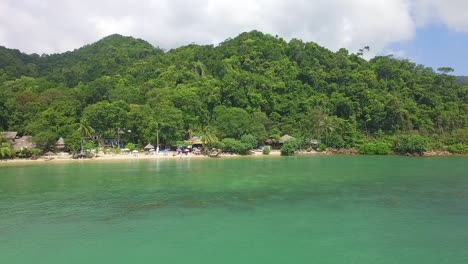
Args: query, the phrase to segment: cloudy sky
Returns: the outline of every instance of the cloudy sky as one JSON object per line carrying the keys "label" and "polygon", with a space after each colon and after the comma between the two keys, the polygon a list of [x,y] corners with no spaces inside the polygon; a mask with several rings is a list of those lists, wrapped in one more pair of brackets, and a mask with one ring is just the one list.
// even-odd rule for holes
{"label": "cloudy sky", "polygon": [[142,38],[157,46],[168,49],[191,43],[206,44],[214,44],[245,31],[258,30],[288,39],[299,38],[308,41],[313,41],[333,50],[343,47],[353,52],[366,45],[371,47],[371,55],[393,54],[399,57],[404,57],[435,68],[442,66],[450,66],[456,69],[456,74],[468,74],[468,0],[206,0],[0,0],[0,45],[21,50],[28,53],[52,53],[68,51],[93,42],[107,35],[115,33]]}

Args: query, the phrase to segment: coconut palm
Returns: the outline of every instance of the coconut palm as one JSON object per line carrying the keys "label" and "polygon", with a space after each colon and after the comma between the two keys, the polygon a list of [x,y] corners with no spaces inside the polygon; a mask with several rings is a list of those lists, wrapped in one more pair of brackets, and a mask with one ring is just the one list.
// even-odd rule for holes
{"label": "coconut palm", "polygon": [[217,141],[217,137],[215,135],[215,131],[213,127],[209,125],[208,125],[201,128],[202,136],[203,148],[205,148],[205,145],[208,144],[208,145],[213,142],[216,141]]}
{"label": "coconut palm", "polygon": [[81,142],[81,153],[83,153],[83,148],[84,138],[89,137],[91,137],[94,132],[94,130],[88,123],[86,119],[82,119],[78,125],[78,129],[77,129],[81,136],[82,137]]}

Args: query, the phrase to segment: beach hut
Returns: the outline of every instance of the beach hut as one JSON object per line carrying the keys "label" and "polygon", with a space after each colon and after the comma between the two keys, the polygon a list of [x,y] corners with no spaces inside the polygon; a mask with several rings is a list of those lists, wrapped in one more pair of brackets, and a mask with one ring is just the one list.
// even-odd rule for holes
{"label": "beach hut", "polygon": [[295,138],[286,134],[287,135],[282,136],[279,140],[279,143],[282,144],[283,144],[290,141],[295,140]]}
{"label": "beach hut", "polygon": [[2,138],[11,142],[11,143],[15,143],[14,142],[17,137],[18,132],[10,131],[6,131],[4,132],[0,132],[0,138]]}
{"label": "beach hut", "polygon": [[31,149],[36,147],[36,144],[32,141],[32,137],[30,136],[24,136],[22,137],[14,140],[13,149],[16,151],[20,151],[24,149]]}
{"label": "beach hut", "polygon": [[61,150],[65,149],[65,143],[63,138],[59,138],[56,143],[55,146],[55,147],[57,150]]}
{"label": "beach hut", "polygon": [[145,146],[144,149],[144,150],[148,151],[156,149],[155,148],[153,145],[149,144]]}

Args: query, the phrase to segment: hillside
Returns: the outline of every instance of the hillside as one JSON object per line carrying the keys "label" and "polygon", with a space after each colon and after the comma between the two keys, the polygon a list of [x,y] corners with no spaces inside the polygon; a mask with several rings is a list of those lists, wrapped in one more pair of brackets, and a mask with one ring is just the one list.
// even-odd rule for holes
{"label": "hillside", "polygon": [[136,39],[115,34],[104,38],[101,40],[73,51],[60,54],[45,55],[39,56],[36,54],[28,55],[15,50],[0,47],[0,66],[10,76],[6,79],[14,79],[23,75],[32,77],[43,76],[53,81],[65,83],[68,87],[72,87],[81,82],[88,82],[105,75],[112,75],[117,73],[119,69],[127,67],[133,63],[151,56],[163,52],[155,48],[147,42],[140,39]]}
{"label": "hillside", "polygon": [[468,85],[468,76],[457,76],[456,79],[458,84],[461,85]]}
{"label": "hillside", "polygon": [[77,124],[85,122],[94,128],[97,137],[116,136],[116,128],[125,128],[132,131],[131,135],[122,135],[126,140],[141,144],[155,141],[155,131],[159,130],[161,143],[169,145],[187,138],[187,131],[210,138],[214,143],[226,138],[240,139],[244,135],[252,135],[260,145],[265,139],[287,134],[304,139],[321,139],[328,147],[355,147],[373,139],[382,139],[407,134],[418,134],[435,144],[467,143],[468,85],[458,85],[454,76],[439,74],[430,69],[407,60],[397,59],[390,56],[378,57],[368,61],[343,49],[333,52],[315,43],[295,39],[287,42],[280,38],[253,31],[225,41],[217,46],[190,45],[165,52],[142,40],[114,35],[105,38],[95,43],[67,53],[41,56],[24,54],[15,50],[0,48],[0,130],[13,130],[32,135],[46,150],[57,137],[65,137],[70,142],[79,137],[76,133]]}

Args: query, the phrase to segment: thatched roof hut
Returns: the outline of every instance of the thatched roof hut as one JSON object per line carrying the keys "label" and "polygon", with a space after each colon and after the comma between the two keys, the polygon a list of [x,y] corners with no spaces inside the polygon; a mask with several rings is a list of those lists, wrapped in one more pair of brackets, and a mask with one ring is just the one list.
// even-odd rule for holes
{"label": "thatched roof hut", "polygon": [[155,149],[155,147],[153,145],[149,144],[145,146],[144,149],[147,150]]}
{"label": "thatched roof hut", "polygon": [[1,138],[9,140],[14,141],[17,136],[18,132],[10,131],[6,131],[4,132],[0,132],[0,136]]}
{"label": "thatched roof hut", "polygon": [[287,135],[282,136],[279,140],[279,143],[283,144],[289,141],[295,140],[295,138],[286,134]]}
{"label": "thatched roof hut", "polygon": [[24,136],[22,137],[14,140],[14,142],[12,146],[15,151],[17,151],[25,149],[31,149],[36,147],[36,144],[32,141],[32,137],[30,136]]}
{"label": "thatched roof hut", "polygon": [[55,145],[56,149],[61,150],[63,150],[65,147],[65,142],[63,138],[59,138],[56,143]]}

